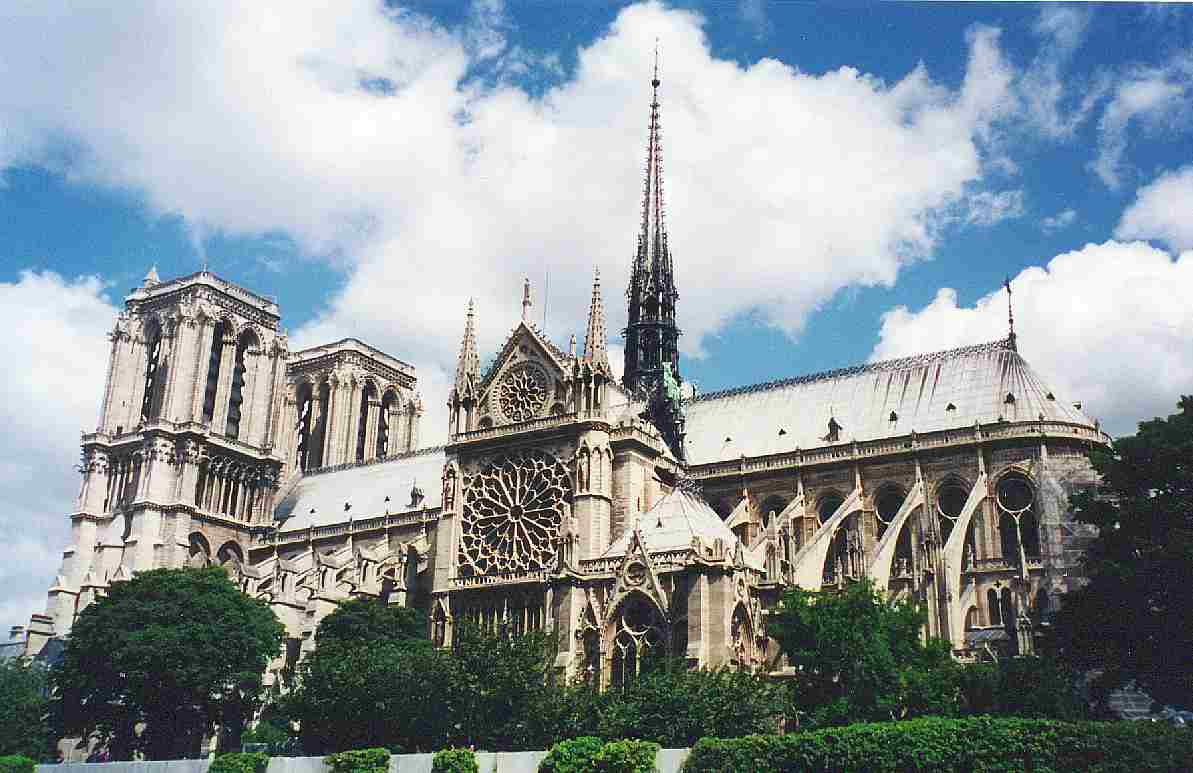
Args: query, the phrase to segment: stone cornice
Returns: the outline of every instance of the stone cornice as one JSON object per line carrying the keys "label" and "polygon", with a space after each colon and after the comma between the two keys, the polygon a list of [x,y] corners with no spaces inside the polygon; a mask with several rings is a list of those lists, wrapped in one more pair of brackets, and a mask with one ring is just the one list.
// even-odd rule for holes
{"label": "stone cornice", "polygon": [[415,367],[355,338],[346,338],[339,341],[291,353],[287,364],[288,376],[328,368],[341,363],[361,365],[371,372],[383,376],[390,381],[404,387],[413,389],[417,381]]}

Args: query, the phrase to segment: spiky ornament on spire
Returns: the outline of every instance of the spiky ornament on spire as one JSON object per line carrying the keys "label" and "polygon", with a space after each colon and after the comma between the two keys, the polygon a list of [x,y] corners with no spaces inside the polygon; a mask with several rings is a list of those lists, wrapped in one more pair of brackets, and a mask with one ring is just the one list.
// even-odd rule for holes
{"label": "spiky ornament on spire", "polygon": [[628,302],[628,323],[625,333],[624,385],[633,393],[644,397],[648,404],[646,416],[659,430],[677,458],[683,459],[683,418],[678,398],[678,385],[682,383],[679,371],[678,341],[680,331],[676,323],[676,302],[678,298],[664,220],[661,135],[658,93],[660,82],[658,70],[658,48],[656,42],[649,129],[641,225],[627,296]]}

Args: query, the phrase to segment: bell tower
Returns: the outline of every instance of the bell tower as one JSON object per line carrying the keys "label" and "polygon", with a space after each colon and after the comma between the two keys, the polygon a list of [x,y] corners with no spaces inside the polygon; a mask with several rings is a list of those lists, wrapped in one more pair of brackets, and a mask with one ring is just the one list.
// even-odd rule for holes
{"label": "bell tower", "polygon": [[205,271],[163,283],[152,268],[139,286],[130,293],[109,337],[111,345],[107,378],[97,428],[82,437],[83,479],[76,511],[71,515],[73,538],[50,592],[46,614],[32,617],[29,649],[35,653],[49,636],[66,634],[77,614],[112,582],[150,568],[221,564],[237,571],[247,555],[250,529],[269,520],[283,461],[275,451],[288,355],[286,335],[279,328],[278,304]]}

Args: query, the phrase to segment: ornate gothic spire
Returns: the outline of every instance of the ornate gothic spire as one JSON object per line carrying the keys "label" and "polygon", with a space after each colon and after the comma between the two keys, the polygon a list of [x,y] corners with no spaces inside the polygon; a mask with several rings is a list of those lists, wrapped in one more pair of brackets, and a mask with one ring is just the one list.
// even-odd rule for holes
{"label": "ornate gothic spire", "polygon": [[474,301],[470,299],[467,313],[465,329],[456,371],[455,387],[458,394],[462,396],[476,387],[479,381],[479,360],[475,332],[475,322]]}
{"label": "ornate gothic spire", "polygon": [[608,366],[607,338],[602,298],[601,293],[599,267],[595,273],[583,355],[585,359],[597,364]]}
{"label": "ornate gothic spire", "polygon": [[648,399],[647,416],[661,432],[677,458],[683,458],[683,419],[678,398],[680,383],[678,345],[680,331],[676,323],[676,302],[678,297],[664,219],[665,211],[663,194],[661,133],[658,92],[660,81],[658,69],[658,51],[656,43],[645,176],[640,233],[637,240],[637,251],[627,292],[628,306],[628,323],[625,333],[625,353],[623,383],[631,392]]}

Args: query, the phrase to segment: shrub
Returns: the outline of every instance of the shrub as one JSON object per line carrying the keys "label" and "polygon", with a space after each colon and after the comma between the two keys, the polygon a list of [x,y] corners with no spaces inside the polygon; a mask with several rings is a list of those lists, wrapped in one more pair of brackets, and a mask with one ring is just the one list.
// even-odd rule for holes
{"label": "shrub", "polygon": [[660,746],[653,742],[637,740],[624,740],[606,743],[595,757],[593,770],[602,773],[654,773],[656,756]]}
{"label": "shrub", "polygon": [[479,773],[475,753],[469,749],[449,749],[436,752],[433,758],[432,773]]}
{"label": "shrub", "polygon": [[264,773],[268,765],[269,755],[261,752],[253,753],[234,752],[220,755],[215,758],[208,769],[208,773]]}
{"label": "shrub", "polygon": [[595,769],[595,758],[605,743],[600,739],[592,736],[582,736],[554,744],[547,755],[540,764],[538,769],[539,773],[592,773]]}
{"label": "shrub", "polygon": [[21,755],[6,755],[0,757],[0,773],[33,773],[35,768],[35,761],[28,757]]}
{"label": "shrub", "polygon": [[978,771],[986,773],[1085,771],[1091,773],[1145,770],[1175,772],[1193,770],[1193,730],[1154,723],[1101,723],[980,717],[963,719],[921,718],[903,722],[863,724],[781,736],[753,736],[737,739],[701,739],[683,766],[685,773],[760,773],[832,770],[841,773],[915,771]]}
{"label": "shrub", "polygon": [[326,756],[324,760],[334,773],[388,773],[390,751],[384,748],[370,748],[368,749],[340,752]]}

